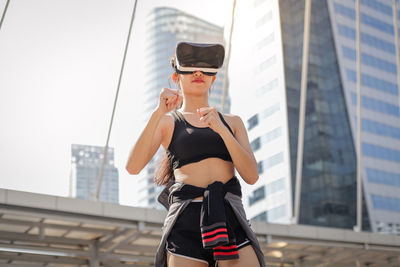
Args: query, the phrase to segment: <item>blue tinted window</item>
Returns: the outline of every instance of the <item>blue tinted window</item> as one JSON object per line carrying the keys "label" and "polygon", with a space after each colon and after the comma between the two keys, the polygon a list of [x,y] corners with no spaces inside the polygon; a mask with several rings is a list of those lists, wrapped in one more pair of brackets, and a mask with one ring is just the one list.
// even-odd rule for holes
{"label": "blue tinted window", "polygon": [[264,211],[257,215],[252,218],[251,219],[251,220],[258,221],[273,221],[281,218],[285,216],[286,214],[286,205],[284,204],[277,207],[271,209],[267,211]]}
{"label": "blue tinted window", "polygon": [[256,126],[257,126],[259,121],[258,118],[258,114],[253,115],[251,118],[248,119],[248,130],[250,130]]}
{"label": "blue tinted window", "polygon": [[[397,74],[397,70],[396,65],[385,60],[383,60],[367,54],[366,53],[362,53],[361,58],[361,62],[366,65],[373,67],[389,72],[396,74]],[[347,58],[355,61],[356,59],[356,50],[353,49],[345,46],[342,47],[343,55]]]}
{"label": "blue tinted window", "polygon": [[[361,78],[362,84],[363,85],[388,93],[398,96],[398,89],[396,84],[386,81],[380,79],[367,74],[362,74]],[[355,83],[357,82],[357,76],[355,71],[348,69],[346,69],[347,79]]]}
{"label": "blue tinted window", "polygon": [[284,178],[281,178],[277,180],[268,184],[267,183],[266,190],[266,194],[267,196],[280,191],[283,191],[285,187]]}
{"label": "blue tinted window", "polygon": [[356,51],[353,49],[349,48],[345,46],[344,47],[343,45],[342,50],[344,57],[345,57],[352,60],[356,60]]}
{"label": "blue tinted window", "polygon": [[398,198],[388,197],[372,194],[371,194],[373,205],[375,209],[390,210],[388,211],[400,212],[400,199]]}
{"label": "blue tinted window", "polygon": [[267,212],[265,211],[263,212],[262,212],[259,214],[251,218],[251,220],[258,221],[266,222],[267,220]]}
{"label": "blue tinted window", "polygon": [[340,4],[336,3],[334,3],[334,8],[335,12],[343,15],[352,19],[354,19],[356,18],[356,14],[354,10],[354,9],[346,7]]}
{"label": "blue tinted window", "polygon": [[253,151],[254,152],[258,150],[261,146],[260,139],[260,137],[258,137],[250,143],[251,148]]}
{"label": "blue tinted window", "polygon": [[397,69],[396,65],[385,60],[383,60],[367,54],[366,53],[362,53],[362,63],[370,66],[374,67],[390,72],[394,74],[397,74]]}
{"label": "blue tinted window", "polygon": [[363,155],[380,159],[392,161],[396,162],[400,162],[400,151],[383,147],[381,146],[371,144],[363,142],[362,145],[362,151]]}
{"label": "blue tinted window", "polygon": [[[364,96],[362,96],[362,107],[368,109],[387,114],[399,117],[399,108],[395,105],[394,105],[378,100]],[[355,93],[351,93],[352,103],[353,105],[357,105],[357,96]]]}
{"label": "blue tinted window", "polygon": [[362,0],[361,3],[361,4],[369,7],[380,12],[390,16],[391,17],[393,16],[392,11],[392,10],[391,6],[386,5],[378,1],[374,0]]}
{"label": "blue tinted window", "polygon": [[398,128],[388,125],[374,121],[366,119],[362,119],[362,130],[368,132],[375,134],[389,137],[393,138],[400,139],[400,128]]}
{"label": "blue tinted window", "polygon": [[265,187],[264,185],[254,190],[251,196],[249,196],[249,204],[250,206],[259,201],[265,198]]}
{"label": "blue tinted window", "polygon": [[265,186],[264,185],[258,188],[252,192],[251,196],[249,196],[249,205],[252,205],[260,200],[264,199],[267,196],[275,193],[281,191],[283,191],[285,187],[284,184],[284,178],[280,178],[280,179],[270,183]]}
{"label": "blue tinted window", "polygon": [[261,137],[261,143],[265,144],[281,136],[282,135],[282,131],[281,127],[279,127],[272,130]]}
{"label": "blue tinted window", "polygon": [[263,166],[266,169],[270,168],[278,164],[283,162],[283,152],[281,152],[274,155],[263,161]]}
{"label": "blue tinted window", "polygon": [[258,174],[262,174],[264,170],[263,165],[263,161],[259,161],[261,162],[258,162],[257,167],[258,165]]}
{"label": "blue tinted window", "polygon": [[[393,35],[394,35],[394,29],[392,25],[384,22],[380,20],[365,14],[361,12],[361,22],[369,26]],[[354,20],[355,20],[356,16],[355,10],[353,8],[349,8],[337,3],[334,3],[334,9],[336,13],[341,14],[345,16]]]}
{"label": "blue tinted window", "polygon": [[[361,39],[362,43],[364,43],[370,46],[374,47],[383,51],[391,54],[395,54],[395,45],[391,43],[363,32],[361,34]],[[338,24],[338,30],[340,35],[347,37],[353,40],[357,39],[356,38],[356,33],[355,29],[346,26],[341,24]]]}
{"label": "blue tinted window", "polygon": [[392,35],[394,34],[394,29],[392,25],[384,22],[380,20],[370,16],[363,13],[361,13],[361,22],[367,25],[377,29],[383,31]]}
{"label": "blue tinted window", "polygon": [[341,24],[337,24],[338,27],[338,31],[340,35],[347,37],[354,40],[356,39],[356,32],[355,30],[351,28]]}
{"label": "blue tinted window", "polygon": [[362,42],[379,49],[386,52],[393,54],[395,54],[395,46],[391,43],[385,41],[381,39],[375,37],[371,35],[365,33],[361,35],[361,38]]}
{"label": "blue tinted window", "polygon": [[267,215],[267,220],[270,221],[274,221],[283,217],[286,215],[286,206],[285,204],[268,210]]}
{"label": "blue tinted window", "polygon": [[400,173],[394,173],[368,168],[366,168],[367,178],[369,182],[370,182],[389,185],[398,186],[400,187]]}
{"label": "blue tinted window", "polygon": [[280,110],[280,104],[278,103],[275,104],[263,110],[261,114],[261,117],[264,118],[271,116],[271,115]]}

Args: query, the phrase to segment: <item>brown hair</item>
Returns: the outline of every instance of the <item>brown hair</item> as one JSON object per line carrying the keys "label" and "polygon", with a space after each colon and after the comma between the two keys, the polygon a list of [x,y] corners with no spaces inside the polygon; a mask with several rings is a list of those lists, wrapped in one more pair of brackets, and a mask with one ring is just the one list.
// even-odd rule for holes
{"label": "brown hair", "polygon": [[159,166],[156,172],[154,179],[155,184],[158,185],[167,185],[170,180],[175,180],[174,173],[171,167],[169,156],[169,154],[165,150],[162,158],[159,162]]}

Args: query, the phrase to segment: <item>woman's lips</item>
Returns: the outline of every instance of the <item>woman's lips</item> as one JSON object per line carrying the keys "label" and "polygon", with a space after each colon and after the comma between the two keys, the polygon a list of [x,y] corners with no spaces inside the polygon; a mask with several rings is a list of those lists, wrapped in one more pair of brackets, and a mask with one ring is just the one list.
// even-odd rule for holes
{"label": "woman's lips", "polygon": [[204,81],[200,79],[195,79],[197,80],[193,80],[192,82],[199,83],[203,83]]}

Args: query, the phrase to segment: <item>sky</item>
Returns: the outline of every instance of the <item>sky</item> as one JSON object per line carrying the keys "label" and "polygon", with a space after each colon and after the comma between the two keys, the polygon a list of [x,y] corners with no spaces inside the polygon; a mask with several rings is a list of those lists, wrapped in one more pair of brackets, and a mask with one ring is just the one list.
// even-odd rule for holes
{"label": "sky", "polygon": [[[10,2],[0,33],[0,150],[0,188],[18,190],[60,196],[68,196],[71,155],[71,144],[81,144],[99,146],[105,146],[130,22],[134,1],[128,0],[15,0]],[[130,151],[144,127],[143,116],[144,60],[145,17],[154,6],[169,6],[177,8],[220,26],[229,25],[232,8],[232,1],[224,0],[182,1],[140,0],[137,5],[131,38],[118,98],[109,145],[115,149],[115,166],[119,169],[120,204],[137,206],[136,191],[137,176],[126,173],[125,166]],[[0,0],[0,14],[2,14],[7,0]],[[235,92],[231,91],[232,109],[235,109]],[[242,30],[237,24],[237,31]],[[234,72],[236,68],[229,68]]]}

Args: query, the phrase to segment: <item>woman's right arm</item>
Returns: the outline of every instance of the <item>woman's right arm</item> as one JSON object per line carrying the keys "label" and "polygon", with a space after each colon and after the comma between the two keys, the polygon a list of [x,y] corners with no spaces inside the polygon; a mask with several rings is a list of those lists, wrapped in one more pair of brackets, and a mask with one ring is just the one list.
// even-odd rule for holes
{"label": "woman's right arm", "polygon": [[136,142],[131,151],[126,166],[126,170],[131,174],[139,174],[140,172],[152,158],[160,146],[164,136],[165,126],[168,118],[164,117],[166,113],[176,108],[182,102],[182,97],[177,90],[165,88],[164,87],[160,94],[159,104],[156,110],[152,114],[149,121]]}

